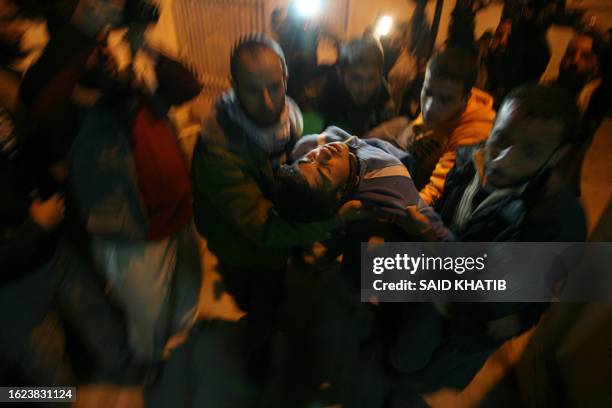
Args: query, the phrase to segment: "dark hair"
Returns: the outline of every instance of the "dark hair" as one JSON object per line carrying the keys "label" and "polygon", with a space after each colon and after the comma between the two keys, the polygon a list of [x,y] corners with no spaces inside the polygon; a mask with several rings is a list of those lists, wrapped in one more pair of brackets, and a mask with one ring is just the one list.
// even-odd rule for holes
{"label": "dark hair", "polygon": [[263,50],[269,50],[275,53],[280,59],[284,75],[288,75],[288,71],[285,56],[282,49],[279,44],[263,33],[254,33],[244,37],[239,40],[231,51],[230,60],[230,69],[231,75],[234,80],[237,78],[237,72],[240,62],[240,58],[241,54],[247,52],[251,54],[255,54],[260,52]]}
{"label": "dark hair", "polygon": [[515,89],[508,94],[503,100],[500,107],[500,111],[506,103],[514,102],[518,104],[517,114],[524,118],[545,119],[545,120],[556,119],[562,121],[564,127],[562,144],[579,142],[579,136],[580,112],[575,101],[566,90],[558,86],[552,85],[548,85],[528,84]]}
{"label": "dark hair", "polygon": [[275,208],[280,215],[287,219],[300,222],[312,222],[322,220],[330,217],[336,214],[343,202],[337,198],[336,191],[325,192],[319,191],[314,191],[300,172],[297,164],[281,166],[276,175],[276,191]]}
{"label": "dark hair", "polygon": [[340,47],[338,59],[338,65],[341,69],[345,69],[348,67],[358,65],[372,65],[378,67],[382,72],[384,65],[384,55],[382,45],[375,37],[365,35],[364,37],[351,40]]}
{"label": "dark hair", "polygon": [[427,68],[434,77],[442,78],[463,84],[465,93],[469,93],[476,81],[477,77],[477,65],[475,57],[471,51],[462,48],[450,47],[433,56],[428,63]]}
{"label": "dark hair", "polygon": [[140,23],[147,24],[158,23],[160,16],[159,6],[156,4],[146,0],[126,0],[124,6],[124,19],[123,24],[127,24]]}
{"label": "dark hair", "polygon": [[579,27],[575,29],[575,35],[585,36],[591,38],[593,43],[592,47],[593,53],[597,56],[599,64],[599,74],[607,83],[610,79],[610,69],[612,68],[611,53],[611,46],[604,38],[602,33],[591,27]]}
{"label": "dark hair", "polygon": [[181,105],[194,98],[202,91],[203,86],[198,80],[195,74],[191,72],[188,68],[179,62],[164,55],[160,55],[158,62],[155,69],[158,80],[158,87],[157,92],[166,102],[172,106],[176,106]]}

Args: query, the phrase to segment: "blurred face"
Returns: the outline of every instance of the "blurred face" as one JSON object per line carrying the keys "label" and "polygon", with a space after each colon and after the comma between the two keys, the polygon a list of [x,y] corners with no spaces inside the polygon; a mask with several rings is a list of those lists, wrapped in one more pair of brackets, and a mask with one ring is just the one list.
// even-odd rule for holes
{"label": "blurred face", "polygon": [[598,74],[599,66],[598,58],[593,51],[593,39],[584,35],[576,35],[570,42],[566,50],[566,52],[561,62],[559,74],[560,79],[572,82],[577,85],[583,85]]}
{"label": "blurred face", "polygon": [[283,69],[281,60],[273,51],[265,49],[254,53],[244,52],[240,55],[240,61],[236,78],[233,78],[234,88],[242,107],[249,118],[257,124],[264,127],[273,125],[278,122],[285,107],[286,78]]}
{"label": "blurred face", "polygon": [[357,106],[365,106],[376,96],[380,89],[381,85],[381,74],[379,68],[375,66],[365,65],[360,65],[356,66],[351,66],[342,71],[341,75],[343,84],[350,95],[354,104]]}
{"label": "blurred face", "polygon": [[495,123],[485,147],[485,168],[486,184],[496,188],[503,188],[516,187],[527,181],[534,176],[545,166],[552,163],[553,157],[560,147],[563,131],[563,122],[557,118],[549,120],[523,117],[517,114],[517,104],[513,101],[509,101],[503,104],[496,118]]}
{"label": "blurred face", "polygon": [[317,191],[322,193],[339,192],[346,184],[350,175],[350,166],[349,149],[346,144],[339,142],[335,142],[318,147],[310,152],[304,157],[298,161],[298,165],[300,172],[305,178],[313,191]]}
{"label": "blurred face", "polygon": [[433,129],[455,118],[464,111],[471,93],[465,93],[463,84],[446,79],[435,77],[427,68],[421,94],[421,108],[425,125]]}
{"label": "blurred face", "polygon": [[12,1],[0,0],[0,67],[6,67],[15,63],[26,54],[22,49],[22,41],[27,30],[28,26],[27,20],[19,16],[19,10]]}
{"label": "blurred face", "polygon": [[24,21],[17,16],[18,9],[12,2],[0,0],[0,41],[4,44],[19,44],[25,31],[25,26]]}
{"label": "blurred face", "polygon": [[108,26],[116,26],[120,24],[123,19],[123,15],[125,0],[80,0],[72,16],[71,23],[83,33],[91,37],[95,37],[99,35],[102,30]]}

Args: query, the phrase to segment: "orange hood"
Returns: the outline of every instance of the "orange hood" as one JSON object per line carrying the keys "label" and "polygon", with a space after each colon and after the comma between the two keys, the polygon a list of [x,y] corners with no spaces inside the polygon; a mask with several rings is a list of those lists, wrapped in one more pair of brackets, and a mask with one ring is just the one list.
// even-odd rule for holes
{"label": "orange hood", "polygon": [[[460,117],[447,124],[446,124],[435,130],[435,134],[446,139],[446,145],[444,151],[453,150],[461,146],[470,145],[484,142],[487,138],[492,127],[496,113],[493,108],[493,97],[487,93],[476,88],[472,88],[471,95],[466,108]],[[413,122],[418,125],[423,125],[422,114]]]}

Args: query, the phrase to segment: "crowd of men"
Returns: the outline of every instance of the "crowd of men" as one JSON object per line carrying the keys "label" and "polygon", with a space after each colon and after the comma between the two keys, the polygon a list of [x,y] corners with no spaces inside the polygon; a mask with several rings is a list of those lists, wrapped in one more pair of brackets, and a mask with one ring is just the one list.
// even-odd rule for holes
{"label": "crowd of men", "polygon": [[[384,47],[371,33],[340,44],[337,63],[321,68],[306,83],[292,82],[292,69],[300,70],[300,60],[285,58],[292,52],[260,32],[245,36],[229,51],[232,89],[222,95],[202,125],[189,168],[168,111],[193,99],[203,90],[195,75],[179,62],[151,48],[143,39],[144,27],[157,20],[157,10],[144,2],[78,1],[39,3],[7,0],[0,3],[1,74],[3,83],[0,101],[0,325],[0,384],[38,386],[80,384],[99,381],[153,386],[168,358],[167,340],[175,334],[188,332],[195,322],[202,277],[198,233],[216,258],[224,287],[244,313],[244,365],[248,381],[259,386],[255,406],[300,407],[316,401],[340,402],[347,406],[419,406],[421,394],[444,387],[464,388],[488,357],[505,341],[532,328],[546,308],[544,304],[457,304],[444,311],[431,304],[373,304],[360,302],[360,243],[372,239],[390,241],[515,241],[578,242],[587,240],[585,216],[579,201],[580,172],[587,148],[610,107],[609,39],[592,29],[577,29],[562,59],[557,80],[552,85],[526,81],[510,85],[495,67],[507,58],[504,47],[516,40],[504,19],[483,52],[448,44],[432,55],[417,82],[420,94],[416,116],[400,112],[388,89]],[[50,39],[41,56],[21,75],[12,68],[22,53],[20,24],[23,18],[46,17]],[[120,69],[107,45],[108,27],[126,27],[133,62]],[[488,78],[483,90],[475,86],[488,66]],[[394,378],[404,378],[400,388]]]}

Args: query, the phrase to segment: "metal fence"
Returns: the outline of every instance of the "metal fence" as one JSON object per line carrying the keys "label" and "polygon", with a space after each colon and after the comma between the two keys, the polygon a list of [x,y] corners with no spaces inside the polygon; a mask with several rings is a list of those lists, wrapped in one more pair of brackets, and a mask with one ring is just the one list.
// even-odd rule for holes
{"label": "metal fence", "polygon": [[265,0],[174,0],[173,5],[173,12],[181,56],[199,75],[204,87],[202,98],[213,100],[222,92],[229,88],[229,56],[232,45],[243,35],[256,31],[265,31]]}
{"label": "metal fence", "polygon": [[[232,45],[243,35],[257,31],[267,32],[269,27],[269,14],[276,5],[286,5],[288,1],[268,0],[174,0],[172,10],[181,57],[199,76],[204,86],[200,99],[207,105],[211,104],[223,91],[229,88],[229,56]],[[341,38],[345,36],[348,25],[348,11],[350,0],[329,0],[325,3],[319,20]],[[329,46],[324,43],[322,53],[326,53]]]}

